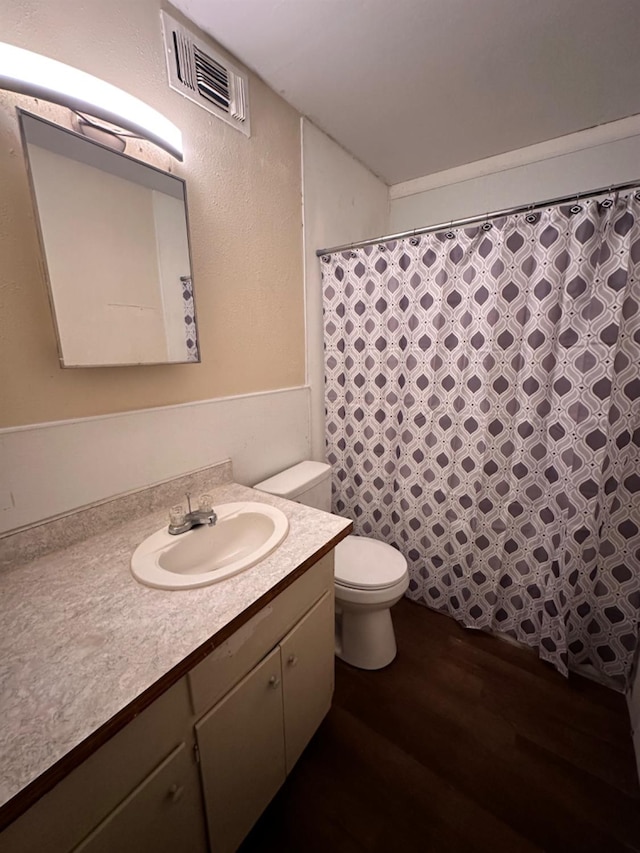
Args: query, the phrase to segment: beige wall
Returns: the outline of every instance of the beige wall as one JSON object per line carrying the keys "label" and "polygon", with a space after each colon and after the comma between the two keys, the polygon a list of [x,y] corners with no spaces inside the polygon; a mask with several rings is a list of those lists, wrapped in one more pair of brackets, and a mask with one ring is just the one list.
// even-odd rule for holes
{"label": "beige wall", "polygon": [[250,76],[251,138],[246,137],[168,88],[163,53],[158,0],[115,0],[80,4],[75,0],[4,0],[0,7],[1,39],[74,65],[126,90],[160,110],[183,130],[186,158],[181,165],[149,144],[129,143],[128,151],[186,178],[202,361],[201,365],[188,365],[60,370],[15,110],[16,105],[66,124],[67,111],[4,91],[0,96],[0,427],[146,408],[298,385],[304,383],[304,334],[300,196],[300,143],[298,114],[256,77]]}

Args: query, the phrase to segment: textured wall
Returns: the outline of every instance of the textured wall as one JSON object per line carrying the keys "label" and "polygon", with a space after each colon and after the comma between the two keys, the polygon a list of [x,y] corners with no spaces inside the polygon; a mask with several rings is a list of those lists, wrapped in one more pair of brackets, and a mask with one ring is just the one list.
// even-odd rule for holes
{"label": "textured wall", "polygon": [[388,233],[389,200],[387,186],[307,119],[303,119],[303,166],[304,234],[307,325],[307,377],[311,390],[311,452],[314,459],[325,461],[325,411],[323,310],[320,263],[315,254],[316,250],[372,237]]}
{"label": "textured wall", "polygon": [[300,143],[298,114],[252,74],[250,81],[252,138],[246,137],[167,87],[158,0],[113,0],[109,3],[72,0],[5,0],[0,6],[1,39],[68,63],[123,88],[161,111],[184,131],[185,159],[181,165],[149,144],[129,143],[128,151],[187,179],[194,275],[203,364],[126,368],[60,369],[15,110],[16,105],[66,124],[69,118],[66,110],[9,93],[0,93],[0,427],[152,407],[297,385],[304,381],[304,334],[302,256],[300,233]]}

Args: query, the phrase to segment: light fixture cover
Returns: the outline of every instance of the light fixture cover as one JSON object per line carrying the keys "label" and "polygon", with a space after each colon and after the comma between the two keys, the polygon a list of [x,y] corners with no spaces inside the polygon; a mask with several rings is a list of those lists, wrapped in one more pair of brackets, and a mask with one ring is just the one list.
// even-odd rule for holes
{"label": "light fixture cover", "polygon": [[179,160],[183,160],[182,135],[180,129],[157,111],[140,100],[118,88],[74,67],[15,46],[0,42],[0,87],[56,103],[110,122],[122,128],[151,141],[171,154]]}

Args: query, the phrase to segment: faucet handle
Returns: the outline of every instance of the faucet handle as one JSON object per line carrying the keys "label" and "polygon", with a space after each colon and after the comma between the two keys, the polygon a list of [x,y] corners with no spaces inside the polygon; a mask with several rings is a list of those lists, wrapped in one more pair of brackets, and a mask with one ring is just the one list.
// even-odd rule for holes
{"label": "faucet handle", "polygon": [[199,503],[199,507],[200,511],[205,512],[213,512],[213,497],[209,494],[203,494],[200,498]]}
{"label": "faucet handle", "polygon": [[174,526],[178,526],[184,523],[185,519],[185,513],[184,509],[182,505],[175,505],[169,508],[169,517],[170,525]]}

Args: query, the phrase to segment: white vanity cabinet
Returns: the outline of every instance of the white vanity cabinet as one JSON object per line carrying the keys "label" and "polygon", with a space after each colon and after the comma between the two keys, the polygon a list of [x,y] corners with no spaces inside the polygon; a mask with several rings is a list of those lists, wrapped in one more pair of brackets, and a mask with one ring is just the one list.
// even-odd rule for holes
{"label": "white vanity cabinet", "polygon": [[[193,748],[192,718],[186,677],[169,689],[30,808],[0,835],[0,850],[4,853],[66,853],[73,851],[96,853],[104,851],[134,851],[138,853],[170,853],[182,849],[195,853],[205,853],[207,848],[198,769]],[[176,842],[182,836],[186,846]]]}
{"label": "white vanity cabinet", "polygon": [[334,588],[333,555],[331,551],[260,611],[188,674],[194,716],[206,817],[212,853],[229,853],[236,849],[285,779],[330,707],[334,685]]}
{"label": "white vanity cabinet", "polygon": [[199,749],[204,799],[211,849],[217,853],[235,850],[284,781],[286,776],[283,742],[283,721],[279,650],[275,649],[196,725],[196,735]]}
{"label": "white vanity cabinet", "polygon": [[262,661],[195,725],[200,758],[205,807],[212,853],[233,853],[276,793],[329,709],[333,691],[333,645],[334,623],[332,594],[328,590],[303,618]]}
{"label": "white vanity cabinet", "polygon": [[53,788],[0,835],[1,853],[179,853],[224,853],[235,850],[284,780],[330,707],[334,681],[333,553],[322,558],[257,612],[196,666]]}

